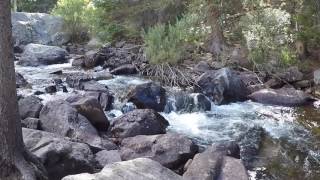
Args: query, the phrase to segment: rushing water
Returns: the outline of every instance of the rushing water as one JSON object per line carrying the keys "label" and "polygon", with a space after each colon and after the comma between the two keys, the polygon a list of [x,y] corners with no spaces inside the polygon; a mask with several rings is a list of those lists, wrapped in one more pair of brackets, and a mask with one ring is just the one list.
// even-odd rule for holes
{"label": "rushing water", "polygon": [[[167,88],[169,101],[167,105],[173,107],[171,110],[161,113],[170,123],[169,131],[175,131],[187,135],[196,141],[199,145],[204,146],[217,142],[231,141],[236,140],[243,136],[246,132],[255,127],[263,127],[264,133],[260,146],[260,150],[251,163],[249,174],[252,179],[320,179],[320,114],[320,110],[314,107],[291,108],[285,107],[264,105],[248,101],[219,106],[212,105],[211,110],[205,111],[197,109],[189,109],[189,104],[184,104],[185,108],[180,108],[179,112],[175,106],[176,98],[175,93],[181,93],[194,98],[194,94],[186,93],[176,88]],[[81,71],[85,73],[92,73],[92,71],[86,71],[73,69],[69,63],[66,64],[56,65],[41,67],[26,67],[16,66],[16,70],[22,74],[32,85],[33,89],[19,89],[17,93],[25,95],[31,94],[37,90],[43,91],[45,86],[52,83],[52,79],[57,78],[64,78],[64,75],[54,75],[49,73],[59,70],[70,73]],[[148,82],[149,80],[137,77],[121,76],[117,76],[112,79],[99,81],[99,83],[106,85],[115,96],[114,110],[105,113],[116,117],[122,114],[120,109],[126,103],[122,101],[130,87],[140,84]],[[64,93],[60,92],[54,95],[41,95],[40,97],[46,101],[59,98],[65,98],[75,90],[68,88],[69,93]]]}

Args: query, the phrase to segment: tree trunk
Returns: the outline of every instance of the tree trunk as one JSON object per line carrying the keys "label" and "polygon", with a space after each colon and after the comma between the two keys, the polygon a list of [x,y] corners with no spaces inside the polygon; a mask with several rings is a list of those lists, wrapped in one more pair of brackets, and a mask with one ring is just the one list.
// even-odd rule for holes
{"label": "tree trunk", "polygon": [[24,180],[45,179],[43,168],[37,159],[28,152],[25,148],[22,137],[22,131],[20,119],[18,111],[17,96],[16,91],[15,76],[13,54],[12,32],[11,25],[11,15],[10,0],[0,0],[0,73],[0,138],[1,136],[0,145],[0,180]]}

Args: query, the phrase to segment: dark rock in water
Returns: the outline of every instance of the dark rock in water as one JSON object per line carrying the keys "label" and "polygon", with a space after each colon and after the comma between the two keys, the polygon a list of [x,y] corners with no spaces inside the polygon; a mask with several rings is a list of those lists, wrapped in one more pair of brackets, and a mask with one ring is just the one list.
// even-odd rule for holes
{"label": "dark rock in water", "polygon": [[128,65],[123,65],[112,70],[110,73],[114,75],[123,75],[136,74],[137,72],[137,70],[135,66],[131,64],[126,64]]}
{"label": "dark rock in water", "polygon": [[61,75],[63,74],[63,71],[62,70],[58,70],[58,71],[51,72],[50,74]]}
{"label": "dark rock in water", "polygon": [[107,164],[111,164],[117,162],[121,162],[120,152],[117,150],[113,150],[109,151],[105,150],[102,150],[95,154],[95,159],[98,164],[98,168],[102,168],[101,169],[107,165]]}
{"label": "dark rock in water", "polygon": [[163,111],[165,107],[166,102],[166,98],[165,94],[166,92],[164,88],[160,86],[153,83],[148,83],[144,84],[138,85],[133,89],[132,88],[128,94],[128,102],[132,102],[133,103],[140,109],[153,109],[159,112]]}
{"label": "dark rock in water", "polygon": [[178,175],[172,171],[164,167],[159,163],[148,158],[138,158],[133,160],[114,163],[105,166],[101,172],[94,174],[85,174],[71,175],[63,178],[62,180],[100,180],[112,179],[113,180],[182,180],[182,177]]}
{"label": "dark rock in water", "polygon": [[113,120],[111,127],[111,132],[113,136],[117,138],[121,138],[132,137],[138,135],[149,135],[162,134],[166,133],[166,129],[169,124],[167,120],[155,111],[150,109],[139,109],[130,112],[119,117]]}
{"label": "dark rock in water", "polygon": [[245,101],[249,92],[245,85],[242,81],[238,76],[238,75],[228,68],[224,68],[217,71],[209,71],[200,76],[198,80],[197,79],[197,84],[196,91],[200,92],[207,96],[213,101],[217,104],[219,104],[237,101]]}
{"label": "dark rock in water", "polygon": [[121,110],[124,114],[132,111],[138,108],[132,103],[130,102],[128,103],[126,103],[121,109]]}
{"label": "dark rock in water", "polygon": [[23,139],[27,149],[32,153],[39,158],[45,167],[51,180],[59,180],[67,175],[88,172],[93,172],[94,168],[93,159],[94,157],[88,145],[81,143],[72,142],[67,139],[63,138],[58,135],[46,132],[35,130],[23,128],[22,130],[23,134]]}
{"label": "dark rock in water", "polygon": [[94,50],[90,51],[89,51],[85,54],[84,59],[84,67],[88,68],[92,68],[98,65],[102,65],[104,59],[100,57],[98,52]]}
{"label": "dark rock in water", "polygon": [[191,140],[185,136],[179,134],[169,133],[168,134],[148,136],[141,135],[129,138],[124,139],[121,143],[121,149],[120,151],[122,160],[129,160],[141,157],[147,157],[153,160],[157,161],[164,166],[170,169],[176,170],[184,166],[188,159],[192,158],[198,151],[198,147],[194,144],[192,140]]}
{"label": "dark rock in water", "polygon": [[48,65],[55,64],[66,63],[67,61],[66,57],[68,53],[64,49],[57,47],[53,46],[49,46],[37,44],[28,44],[25,48],[24,52],[21,55],[21,57],[18,63],[20,65],[27,66],[31,66]]}
{"label": "dark rock in water", "polygon": [[24,119],[29,117],[34,118],[39,118],[39,115],[41,110],[43,106],[41,102],[41,99],[35,96],[29,96],[24,98],[23,98],[19,100],[18,105],[19,103],[19,112],[21,119]]}
{"label": "dark rock in water", "polygon": [[183,179],[186,180],[210,180],[217,179],[220,173],[221,166],[223,162],[223,154],[219,152],[216,152],[215,149],[209,148],[208,149],[201,153],[195,155],[192,161],[188,166],[186,171],[183,175]]}
{"label": "dark rock in water", "polygon": [[195,102],[195,107],[196,111],[207,111],[211,110],[211,103],[205,95],[201,94],[196,94],[194,98]]}
{"label": "dark rock in water", "polygon": [[277,90],[269,89],[263,89],[259,91],[253,93],[248,97],[253,101],[265,104],[275,105],[288,106],[299,106],[307,104],[312,102],[312,98],[307,94],[301,90],[297,90],[293,88],[283,88],[279,89],[275,89]]}
{"label": "dark rock in water", "polygon": [[45,89],[45,92],[50,94],[58,92],[57,91],[57,89],[55,85],[49,85],[51,86],[47,86]]}
{"label": "dark rock in water", "polygon": [[31,129],[40,130],[40,120],[36,118],[28,118],[24,119],[21,121],[22,127]]}
{"label": "dark rock in water", "polygon": [[250,128],[247,132],[243,133],[243,135],[239,138],[238,143],[240,147],[240,156],[243,161],[245,165],[245,167],[249,168],[252,161],[255,159],[259,152],[261,145],[264,132],[263,128],[261,127],[253,126],[255,127]]}
{"label": "dark rock in water", "polygon": [[23,76],[19,73],[15,73],[16,81],[16,87],[18,88],[25,87],[29,84],[28,83]]}
{"label": "dark rock in water", "polygon": [[63,83],[62,79],[53,79],[53,82],[57,85],[61,85]]}
{"label": "dark rock in water", "polygon": [[80,114],[84,116],[90,121],[93,126],[99,130],[103,131],[107,131],[110,124],[106,116],[105,115],[103,110],[98,100],[96,98],[89,96],[81,98],[80,99],[76,101],[71,103],[71,105],[77,109]]}
{"label": "dark rock in water", "polygon": [[37,95],[41,95],[46,93],[41,91],[40,91],[36,91],[32,94]]}
{"label": "dark rock in water", "polygon": [[76,109],[72,107],[70,103],[60,100],[52,101],[47,103],[42,109],[40,113],[41,128],[45,131],[60,134],[58,135],[69,137],[88,144],[94,148],[111,150],[117,147],[112,143],[106,139],[103,139],[99,136],[97,131],[92,125],[85,117],[78,113]]}
{"label": "dark rock in water", "polygon": [[249,177],[246,169],[241,160],[239,159],[234,158],[225,156],[223,160],[223,161],[220,174],[218,179],[221,180],[249,180]]}
{"label": "dark rock in water", "polygon": [[23,52],[23,47],[18,45],[15,45],[14,48],[14,53],[19,53],[19,54]]}
{"label": "dark rock in water", "polygon": [[114,101],[114,97],[108,92],[96,92],[92,91],[94,92],[87,92],[86,91],[85,96],[90,96],[94,97],[98,100],[102,107],[104,111],[106,111],[111,110],[113,101]]}

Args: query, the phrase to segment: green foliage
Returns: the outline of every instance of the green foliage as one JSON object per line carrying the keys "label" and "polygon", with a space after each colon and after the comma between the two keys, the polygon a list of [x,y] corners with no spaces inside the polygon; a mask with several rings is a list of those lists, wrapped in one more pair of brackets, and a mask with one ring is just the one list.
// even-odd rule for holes
{"label": "green foliage", "polygon": [[95,22],[90,22],[96,18],[94,18],[95,14],[95,9],[92,5],[90,1],[91,0],[59,0],[56,5],[52,12],[55,15],[61,16],[64,18],[66,27],[65,27],[67,31],[71,34],[71,40],[74,42],[80,42],[86,39],[87,34],[90,30],[94,28]]}
{"label": "green foliage", "polygon": [[47,13],[51,11],[54,7],[57,2],[57,0],[17,0],[17,5],[18,11],[27,12],[36,12]]}
{"label": "green foliage", "polygon": [[185,15],[173,25],[157,25],[152,28],[150,28],[148,32],[143,34],[145,45],[145,52],[148,59],[151,64],[160,64],[162,63],[177,64],[184,60],[186,53],[187,46],[190,45],[197,47],[202,45],[204,40],[208,35],[210,29],[204,25],[202,21],[202,17],[198,14],[189,12],[189,13]]}

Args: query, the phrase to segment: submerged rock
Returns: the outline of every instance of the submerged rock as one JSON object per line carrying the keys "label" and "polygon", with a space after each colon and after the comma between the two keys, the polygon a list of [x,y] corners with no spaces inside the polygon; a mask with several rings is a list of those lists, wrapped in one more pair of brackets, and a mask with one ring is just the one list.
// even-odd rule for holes
{"label": "submerged rock", "polygon": [[253,93],[249,96],[250,99],[256,102],[273,105],[288,106],[299,106],[307,104],[312,102],[312,98],[307,94],[301,90],[297,90],[293,88],[282,88],[280,89],[275,89],[277,90],[269,89],[263,89]]}
{"label": "submerged rock", "polygon": [[165,107],[166,102],[166,98],[165,94],[166,92],[164,88],[154,83],[148,83],[139,85],[129,91],[128,96],[128,102],[132,102],[133,103],[140,109],[153,109],[159,112],[163,111]]}
{"label": "submerged rock", "polygon": [[105,166],[101,172],[94,174],[87,174],[89,173],[75,175],[71,175],[64,178],[61,180],[110,180],[148,180],[161,180],[159,179],[168,180],[182,180],[182,177],[176,174],[172,171],[164,167],[159,163],[150,159],[146,158],[139,158],[133,160],[114,163],[109,165]]}
{"label": "submerged rock", "polygon": [[44,165],[48,173],[48,177],[50,177],[50,180],[59,180],[63,177],[67,175],[88,172],[92,173],[94,169],[93,160],[94,157],[88,145],[80,143],[72,142],[67,139],[61,137],[57,135],[51,133],[23,128],[22,130],[24,142],[27,149],[32,153],[38,157]]}
{"label": "submerged rock", "polygon": [[217,104],[219,104],[237,101],[243,101],[247,99],[247,96],[249,92],[245,85],[242,81],[238,76],[238,75],[228,68],[223,68],[217,71],[209,71],[201,75],[197,81],[197,83],[198,87],[196,88],[198,92],[200,92],[207,96],[213,101]]}
{"label": "submerged rock", "polygon": [[32,66],[47,65],[65,63],[67,62],[66,56],[68,55],[67,51],[59,47],[54,46],[50,46],[38,44],[28,44],[25,48],[24,52],[21,55],[21,57],[18,63],[19,65],[28,66]]}
{"label": "submerged rock", "polygon": [[197,152],[198,148],[192,140],[185,136],[178,134],[172,133],[168,133],[168,134],[148,136],[142,135],[137,136],[124,139],[121,143],[121,156],[122,160],[129,160],[141,157],[147,157],[156,161],[157,161],[164,166],[171,169],[176,170],[184,166],[188,159],[192,158]]}
{"label": "submerged rock", "polygon": [[25,87],[29,84],[28,83],[24,77],[19,73],[15,73],[16,83],[16,87],[19,88]]}
{"label": "submerged rock", "polygon": [[139,109],[130,112],[119,117],[113,120],[111,127],[111,132],[113,136],[117,138],[121,138],[132,137],[138,135],[149,135],[162,134],[166,133],[166,129],[169,124],[167,120],[155,111],[154,110],[146,109]]}
{"label": "submerged rock", "polygon": [[30,43],[37,43],[47,45],[56,45],[60,46],[66,43],[70,40],[70,37],[65,31],[63,18],[54,16],[48,14],[42,13],[34,13],[16,12],[12,14],[12,26],[14,43],[16,46],[29,44]]}

